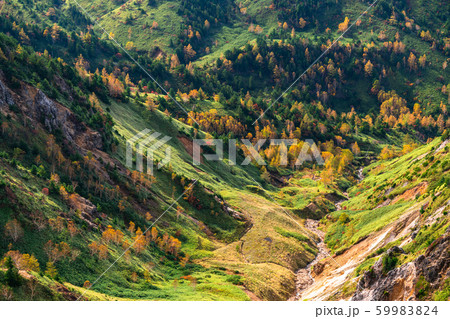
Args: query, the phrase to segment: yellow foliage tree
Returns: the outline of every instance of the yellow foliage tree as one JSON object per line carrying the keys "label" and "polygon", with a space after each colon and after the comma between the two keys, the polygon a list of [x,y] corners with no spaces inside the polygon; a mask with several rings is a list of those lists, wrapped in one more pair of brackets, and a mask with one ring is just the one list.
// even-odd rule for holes
{"label": "yellow foliage tree", "polygon": [[338,26],[338,28],[340,32],[345,32],[343,31],[347,30],[348,26],[349,26],[349,22],[350,22],[348,17],[345,17],[344,22],[340,23]]}

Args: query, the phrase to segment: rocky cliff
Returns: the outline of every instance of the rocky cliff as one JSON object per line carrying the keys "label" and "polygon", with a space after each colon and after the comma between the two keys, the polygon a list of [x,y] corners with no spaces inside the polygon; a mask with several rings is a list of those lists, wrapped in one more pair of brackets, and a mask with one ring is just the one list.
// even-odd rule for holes
{"label": "rocky cliff", "polygon": [[450,228],[447,228],[446,233],[431,244],[424,254],[414,260],[387,272],[383,266],[383,260],[404,253],[401,248],[395,247],[388,250],[383,257],[379,259],[369,271],[365,272],[358,284],[357,289],[351,300],[381,301],[404,300],[419,300],[426,299],[427,290],[438,290],[442,285],[444,280],[450,276]]}
{"label": "rocky cliff", "polygon": [[57,130],[61,131],[65,139],[75,147],[83,154],[88,150],[100,150],[103,148],[101,135],[78,120],[74,113],[66,107],[55,101],[47,97],[42,91],[22,82],[20,89],[12,91],[4,84],[0,76],[0,109],[3,113],[8,114],[13,118],[15,117],[14,111],[10,110],[8,106],[16,105],[18,109],[27,119],[30,127],[42,124],[48,132],[53,133]]}

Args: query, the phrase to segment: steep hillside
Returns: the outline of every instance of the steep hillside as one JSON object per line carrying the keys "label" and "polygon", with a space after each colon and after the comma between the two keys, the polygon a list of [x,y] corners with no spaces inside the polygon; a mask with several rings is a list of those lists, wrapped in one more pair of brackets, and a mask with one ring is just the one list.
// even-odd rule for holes
{"label": "steep hillside", "polygon": [[364,169],[364,178],[348,192],[349,200],[340,203],[342,208],[322,219],[322,227],[326,231],[325,242],[333,257],[320,260],[310,271],[315,281],[298,294],[299,299],[337,300],[341,299],[362,300],[448,300],[449,257],[448,253],[450,197],[448,188],[449,182],[449,140],[438,138],[432,142],[394,160],[377,162]]}
{"label": "steep hillside", "polygon": [[[450,49],[449,4],[441,0],[379,0],[372,8],[369,0],[324,0],[316,1],[268,0],[117,0],[107,1],[13,0],[0,2],[0,262],[0,299],[10,300],[342,300],[445,300],[449,298],[448,241],[449,179],[450,75],[448,68]],[[137,148],[133,148],[132,165],[127,165],[127,140],[146,129],[171,138],[165,146],[155,152],[155,163],[161,163],[170,150],[170,162],[148,174],[138,168]],[[215,152],[213,145],[203,147],[200,166],[193,163],[193,142],[198,139],[219,139],[225,144],[224,159],[209,162],[204,156]],[[229,143],[236,140],[237,166],[231,161]],[[253,158],[247,166],[240,165],[249,155],[256,153],[266,165]],[[252,143],[267,141],[253,153],[244,139]],[[289,139],[283,144],[269,143],[269,139]]]}
{"label": "steep hillside", "polygon": [[[153,228],[142,245],[149,245],[145,252],[136,247],[96,285],[96,291],[108,295],[104,297],[87,292],[88,298],[205,299],[247,299],[239,286],[245,285],[263,299],[285,299],[293,289],[293,271],[304,265],[315,256],[314,242],[308,233],[293,221],[275,204],[251,192],[246,186],[255,184],[251,169],[241,173],[239,167],[203,166],[200,171],[189,164],[191,159],[180,140],[186,132],[183,124],[170,122],[163,113],[155,111],[151,120],[145,121],[132,109],[137,105],[114,102],[110,105],[112,119],[127,118],[114,128],[117,133],[118,146],[112,157],[104,152],[100,135],[78,122],[70,110],[46,97],[42,92],[22,83],[13,93],[2,81],[2,136],[9,137],[2,142],[2,221],[4,233],[2,248],[21,271],[28,270],[36,280],[51,289],[47,294],[37,294],[37,298],[57,298],[59,290],[70,290],[64,298],[77,298],[83,285],[88,286],[135,240],[139,233],[159,219],[158,225]],[[171,167],[167,170],[159,171],[150,181],[141,176],[138,180],[123,166],[125,139],[140,130],[141,126],[156,129],[166,134],[179,135],[180,139],[173,139]],[[193,179],[198,180],[191,195],[172,205]],[[272,283],[266,283],[263,290],[258,283],[271,273]],[[33,256],[34,267],[24,261],[24,253]],[[264,238],[272,243],[267,248],[257,247]],[[132,291],[141,284],[147,293],[136,294]],[[267,213],[261,214],[261,200],[267,201]],[[127,274],[123,281],[115,281],[119,274]],[[14,289],[14,296],[26,296]],[[111,232],[121,233],[108,239]],[[48,283],[49,277],[57,282]],[[260,179],[256,169],[255,179]]]}

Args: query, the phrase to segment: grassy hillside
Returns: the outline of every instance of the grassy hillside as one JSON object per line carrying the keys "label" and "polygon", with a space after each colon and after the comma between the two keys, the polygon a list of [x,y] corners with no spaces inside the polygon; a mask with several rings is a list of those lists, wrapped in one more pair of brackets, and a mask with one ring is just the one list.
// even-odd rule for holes
{"label": "grassy hillside", "polygon": [[[331,218],[336,221],[328,231],[327,242],[330,248],[337,250],[348,247],[369,234],[379,230],[389,223],[405,213],[405,211],[413,209],[420,211],[424,220],[444,204],[448,197],[448,178],[446,173],[449,169],[448,160],[448,146],[439,138],[423,147],[421,147],[397,159],[373,163],[362,171],[366,176],[363,181],[351,188],[348,192],[351,199],[342,203],[343,210],[331,214]],[[445,224],[441,226],[445,229]]]}
{"label": "grassy hillside", "polygon": [[[401,267],[424,253],[448,229],[448,147],[450,80],[447,64],[449,59],[449,6],[442,0],[423,1],[381,0],[333,46],[329,47],[371,3],[365,0],[275,1],[189,0],[77,1],[101,27],[71,1],[47,0],[11,0],[0,4],[0,299],[73,300],[82,297],[91,300],[286,300],[296,292],[297,272],[323,257],[325,250],[320,231],[309,226],[310,219],[320,220],[330,254],[341,257],[375,234],[391,231],[392,224],[406,217],[418,220],[413,228],[395,234],[396,241],[376,243],[377,250],[354,268],[355,279],[370,269],[387,250],[397,244],[406,251],[392,268]],[[150,176],[125,165],[126,141],[145,128],[170,137],[171,162]],[[256,143],[258,139],[294,139],[298,144],[290,147],[264,144],[258,153],[267,164],[229,165],[228,141],[237,139],[238,164],[249,154],[242,139]],[[194,138],[221,139],[225,144],[224,160],[213,162],[204,159],[199,167],[193,164],[192,148]],[[296,163],[307,139],[313,139],[325,163]],[[445,299],[447,286],[439,284],[421,297]],[[355,290],[354,279],[339,297],[349,297]],[[282,164],[279,152],[286,147],[288,165]],[[156,162],[166,157],[163,147],[155,152]],[[283,92],[307,69],[306,73],[280,98]],[[114,262],[114,266],[96,283],[96,279]],[[203,154],[214,153],[213,147],[204,147]],[[113,37],[127,52],[118,47],[108,38]],[[311,66],[318,56],[329,49],[326,55]]]}

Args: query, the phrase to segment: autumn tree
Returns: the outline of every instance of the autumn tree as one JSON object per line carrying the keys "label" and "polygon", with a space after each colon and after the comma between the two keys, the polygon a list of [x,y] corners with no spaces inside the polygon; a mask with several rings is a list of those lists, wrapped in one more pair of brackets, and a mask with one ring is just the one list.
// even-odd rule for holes
{"label": "autumn tree", "polygon": [[133,236],[134,244],[133,248],[138,254],[143,252],[144,251],[147,244],[147,242],[145,236],[143,236],[143,234],[142,230],[138,227],[138,228],[136,231],[136,235],[134,238]]}
{"label": "autumn tree", "polygon": [[419,58],[419,65],[422,69],[423,68],[426,66],[427,58],[425,54],[420,57]]}
{"label": "autumn tree", "polygon": [[346,135],[350,132],[351,128],[349,124],[345,123],[343,123],[340,128],[340,132],[344,135]]}
{"label": "autumn tree", "polygon": [[373,65],[370,60],[365,64],[365,67],[364,68],[366,75],[370,76],[372,73],[373,69]]}
{"label": "autumn tree", "polygon": [[115,232],[114,228],[110,225],[108,225],[106,230],[102,233],[102,237],[103,241],[107,244],[111,241],[112,241],[115,236]]}
{"label": "autumn tree", "polygon": [[412,151],[413,151],[416,146],[417,145],[411,144],[404,144],[402,149],[402,153],[403,155],[408,153]]}
{"label": "autumn tree", "polygon": [[387,146],[385,146],[382,150],[379,157],[383,160],[389,159],[395,157],[395,153],[392,149]]}
{"label": "autumn tree", "polygon": [[344,22],[340,23],[338,27],[339,31],[342,32],[346,31],[349,25],[350,20],[349,19],[348,17],[345,17]]}
{"label": "autumn tree", "polygon": [[39,263],[35,256],[33,254],[31,255],[27,254],[23,254],[22,257],[22,262],[26,270],[36,272],[38,273],[40,270]]}
{"label": "autumn tree", "polygon": [[107,259],[108,255],[108,247],[106,245],[102,244],[98,246],[98,257],[100,260],[104,260]]}
{"label": "autumn tree", "polygon": [[416,71],[417,69],[417,59],[415,55],[411,52],[408,58],[408,65],[410,70],[412,71]]}
{"label": "autumn tree", "polygon": [[49,258],[50,262],[54,263],[61,259],[61,258],[70,257],[71,249],[69,245],[65,242],[61,242],[58,244],[53,243],[50,239],[44,246],[44,250]]}
{"label": "autumn tree", "polygon": [[170,63],[170,67],[173,69],[180,65],[180,62],[177,54],[173,54],[171,57]]}
{"label": "autumn tree", "polygon": [[299,21],[299,26],[302,30],[306,25],[307,24],[306,20],[305,20],[302,18],[300,18]]}
{"label": "autumn tree", "polygon": [[58,275],[57,269],[56,268],[54,264],[55,263],[48,261],[50,262],[47,262],[45,274],[49,277],[55,279]]}
{"label": "autumn tree", "polygon": [[20,38],[22,43],[27,44],[31,43],[30,42],[30,39],[26,33],[25,33],[23,28],[22,27],[19,33]]}
{"label": "autumn tree", "polygon": [[352,143],[352,153],[356,155],[359,155],[361,152],[357,142],[356,141],[353,145]]}
{"label": "autumn tree", "polygon": [[97,242],[94,241],[88,245],[88,247],[90,251],[91,255],[93,255],[97,254],[99,250],[99,246]]}
{"label": "autumn tree", "polygon": [[188,61],[194,58],[196,54],[196,51],[194,51],[190,43],[187,47],[186,45],[183,50],[185,55],[185,59]]}
{"label": "autumn tree", "polygon": [[132,41],[128,41],[125,46],[125,49],[129,51],[131,51],[135,49],[135,46],[133,42]]}
{"label": "autumn tree", "polygon": [[38,286],[38,282],[36,278],[34,277],[27,281],[27,285],[28,289],[30,292],[30,299],[33,300],[36,292],[36,290]]}
{"label": "autumn tree", "polygon": [[34,224],[38,231],[43,230],[47,225],[47,221],[45,217],[41,212],[37,211],[31,214],[31,219],[33,224]]}
{"label": "autumn tree", "polygon": [[151,232],[151,238],[153,242],[157,242],[156,241],[158,237],[158,231],[156,227],[152,227]]}
{"label": "autumn tree", "polygon": [[0,295],[6,300],[12,300],[14,296],[13,290],[10,287],[6,286],[0,286]]}
{"label": "autumn tree", "polygon": [[78,230],[73,221],[69,221],[68,224],[67,229],[71,237],[74,237],[78,232]]}
{"label": "autumn tree", "polygon": [[9,237],[15,242],[22,237],[24,233],[22,228],[19,222],[15,219],[8,221],[5,225],[5,234],[8,238]]}
{"label": "autumn tree", "polygon": [[135,223],[131,221],[130,220],[128,231],[132,233],[134,233],[136,230]]}

